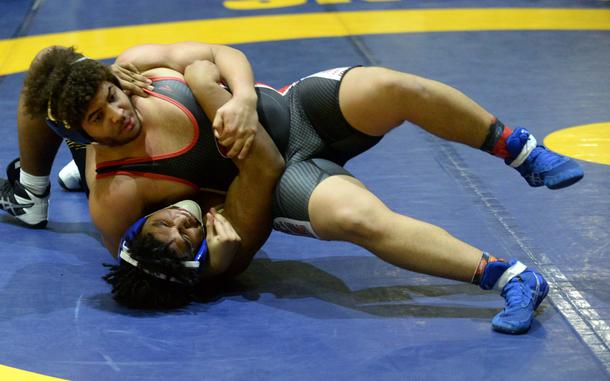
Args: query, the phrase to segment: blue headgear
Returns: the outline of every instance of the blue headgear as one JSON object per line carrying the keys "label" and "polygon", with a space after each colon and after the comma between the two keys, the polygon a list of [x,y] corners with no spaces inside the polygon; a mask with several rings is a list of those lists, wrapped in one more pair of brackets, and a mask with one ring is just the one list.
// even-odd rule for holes
{"label": "blue headgear", "polygon": [[[139,262],[130,255],[129,243],[140,234],[141,231],[144,224],[150,215],[150,214],[139,219],[129,227],[122,237],[119,244],[118,255],[117,257],[119,261],[123,260],[135,267],[139,268],[145,272],[160,279],[172,281],[180,283],[179,281],[172,277],[168,277],[166,274],[153,272],[139,266]],[[207,241],[204,239],[196,253],[193,261],[182,261],[183,266],[187,268],[192,268],[201,270],[203,261],[204,263],[208,253]]]}
{"label": "blue headgear", "polygon": [[95,141],[85,132],[78,129],[72,129],[69,124],[65,121],[59,121],[54,118],[51,111],[51,100],[49,100],[48,105],[48,114],[46,120],[46,124],[58,135],[63,138],[71,140],[81,144],[89,144]]}

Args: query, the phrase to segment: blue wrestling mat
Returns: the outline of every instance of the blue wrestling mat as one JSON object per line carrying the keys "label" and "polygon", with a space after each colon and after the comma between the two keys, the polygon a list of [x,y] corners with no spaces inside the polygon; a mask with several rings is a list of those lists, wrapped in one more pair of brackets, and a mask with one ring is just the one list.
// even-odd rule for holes
{"label": "blue wrestling mat", "polygon": [[[504,305],[501,297],[474,286],[404,271],[383,262],[359,247],[273,233],[250,267],[230,288],[208,303],[196,303],[175,312],[132,311],[115,304],[101,276],[106,273],[102,263],[113,263],[90,219],[84,194],[63,192],[56,182],[57,171],[71,158],[63,146],[54,166],[49,224],[45,230],[30,230],[1,213],[0,324],[0,379],[155,380],[602,380],[610,379],[610,164],[592,154],[581,160],[586,176],[580,183],[559,191],[529,187],[515,171],[507,169],[501,161],[466,147],[442,141],[409,124],[389,133],[374,149],[350,161],[346,166],[395,211],[439,225],[466,242],[491,251],[496,257],[515,258],[542,271],[552,288],[527,335],[514,336],[492,332],[489,321]],[[564,1],[398,0],[394,1],[338,0],[127,1],[12,0],[0,2],[0,64],[1,168],[18,156],[16,105],[30,53],[50,44],[75,44],[92,57],[109,60],[132,44],[192,40],[230,44],[246,52],[258,80],[278,88],[322,69],[352,65],[381,65],[435,79],[459,88],[512,127],[526,126],[540,139],[573,127],[596,124],[592,145],[610,141],[610,2],[600,0]]]}

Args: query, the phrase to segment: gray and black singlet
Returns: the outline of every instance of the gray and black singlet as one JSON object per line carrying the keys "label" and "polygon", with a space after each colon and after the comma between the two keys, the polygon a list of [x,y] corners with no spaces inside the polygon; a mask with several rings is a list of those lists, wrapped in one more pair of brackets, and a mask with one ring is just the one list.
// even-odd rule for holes
{"label": "gray and black singlet", "polygon": [[274,229],[291,234],[317,237],[309,221],[308,206],[312,192],[320,182],[332,175],[352,175],[342,167],[347,161],[377,144],[383,137],[373,137],[362,133],[351,127],[342,114],[339,104],[339,89],[343,77],[351,68],[345,67],[323,71],[304,78],[290,86],[285,93],[290,109],[290,131],[288,143],[284,156],[286,161],[286,169],[275,189],[272,206],[273,224]]}

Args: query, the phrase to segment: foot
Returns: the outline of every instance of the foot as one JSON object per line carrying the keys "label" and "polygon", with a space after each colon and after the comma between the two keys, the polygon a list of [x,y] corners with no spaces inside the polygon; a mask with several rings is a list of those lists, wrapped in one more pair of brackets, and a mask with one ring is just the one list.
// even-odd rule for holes
{"label": "foot", "polygon": [[513,156],[505,162],[511,166],[515,167],[531,186],[536,187],[544,185],[551,189],[560,189],[571,185],[583,178],[584,173],[580,165],[573,159],[558,154],[550,150],[542,145],[538,145],[535,138],[524,128],[519,128],[508,137],[506,142],[508,150]]}
{"label": "foot", "polygon": [[547,295],[549,290],[548,284],[540,274],[530,269],[526,269],[511,279],[504,286],[501,293],[506,301],[506,305],[502,312],[496,315],[492,321],[492,328],[499,332],[511,334],[519,334],[527,332],[531,325],[534,316],[534,312]]}
{"label": "foot", "polygon": [[47,222],[48,207],[50,191],[50,185],[42,195],[36,195],[25,188],[19,181],[19,159],[16,159],[7,166],[7,173],[8,179],[0,179],[0,208],[15,217],[29,226],[35,228],[42,228],[46,226]]}
{"label": "foot", "polygon": [[80,174],[76,163],[72,160],[65,166],[61,169],[58,175],[58,182],[60,186],[64,189],[68,191],[83,191],[84,189],[82,185]]}

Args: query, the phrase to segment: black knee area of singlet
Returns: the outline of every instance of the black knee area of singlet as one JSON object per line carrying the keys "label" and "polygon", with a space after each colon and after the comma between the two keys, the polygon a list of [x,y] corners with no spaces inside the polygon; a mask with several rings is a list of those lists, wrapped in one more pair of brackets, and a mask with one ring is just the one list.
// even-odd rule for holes
{"label": "black knee area of singlet", "polygon": [[316,187],[326,178],[335,175],[342,175],[353,176],[350,172],[334,162],[323,159],[314,158],[290,164],[285,171],[275,188],[272,206],[272,214],[274,218],[282,217],[302,221],[309,221],[308,206],[311,195]]}
{"label": "black knee area of singlet", "polygon": [[367,135],[355,129],[348,123],[340,109],[339,98],[340,81],[317,77],[309,77],[302,80],[295,88],[295,95],[300,103],[305,114],[316,131],[324,141],[327,148],[319,154],[342,165],[351,158],[369,149],[378,143],[383,138]]}
{"label": "black knee area of singlet", "polygon": [[501,137],[503,133],[504,128],[504,124],[500,121],[496,119],[489,128],[489,131],[483,144],[480,148],[483,151],[491,153],[495,145]]}
{"label": "black knee area of singlet", "polygon": [[287,98],[275,91],[271,89],[256,87],[257,99],[257,110],[259,121],[268,133],[281,153],[285,152],[288,144],[290,125],[290,113]]}
{"label": "black knee area of singlet", "polygon": [[80,177],[82,186],[87,198],[89,197],[89,190],[88,185],[86,181],[86,145],[80,144],[70,140],[66,140],[66,141],[79,172]]}

